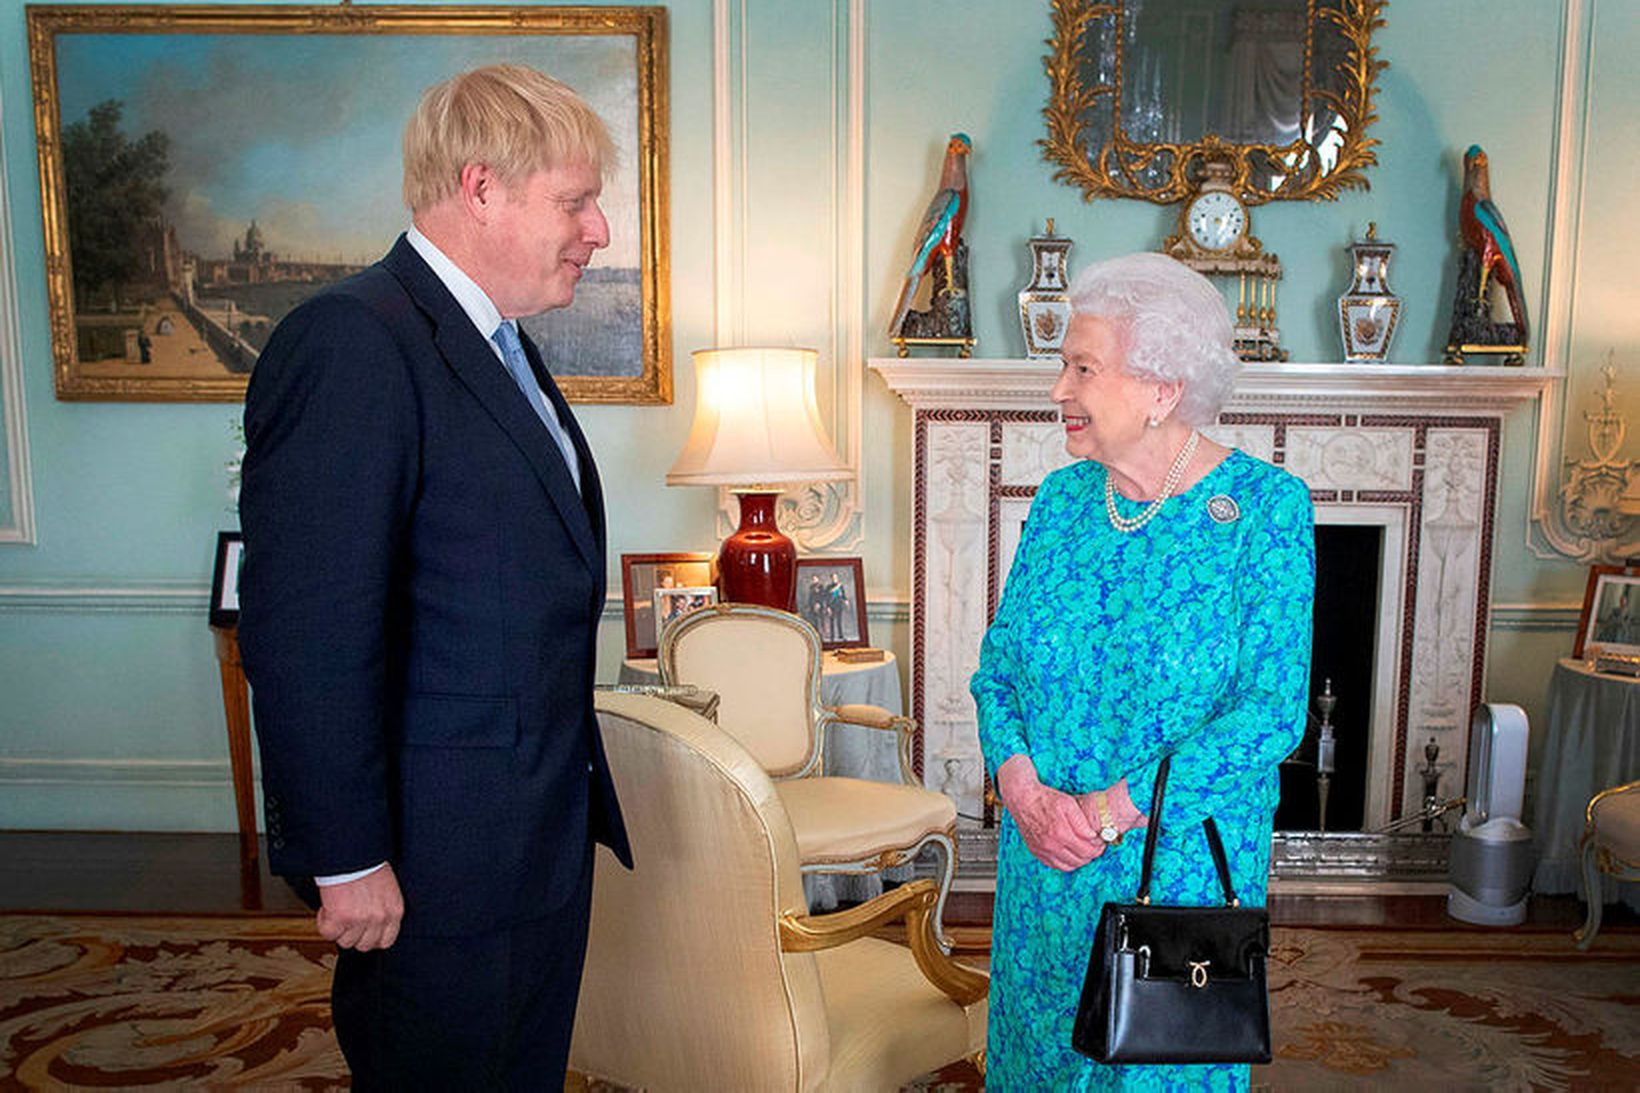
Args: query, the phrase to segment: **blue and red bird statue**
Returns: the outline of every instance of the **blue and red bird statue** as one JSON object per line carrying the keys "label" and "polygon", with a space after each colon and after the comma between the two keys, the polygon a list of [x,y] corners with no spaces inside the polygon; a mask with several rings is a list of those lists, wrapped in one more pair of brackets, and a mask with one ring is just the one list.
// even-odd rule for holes
{"label": "blue and red bird statue", "polygon": [[[967,161],[973,146],[966,133],[953,133],[947,144],[937,191],[930,200],[915,238],[915,252],[908,266],[888,329],[889,336],[898,341],[922,338],[947,339],[971,338],[970,314],[967,304],[966,247],[961,238],[969,201]],[[924,274],[933,273],[930,308],[925,312],[912,311]]]}
{"label": "blue and red bird statue", "polygon": [[[1518,363],[1527,342],[1529,328],[1519,263],[1504,218],[1491,197],[1488,157],[1479,145],[1471,145],[1465,154],[1463,191],[1459,214],[1459,235],[1463,246],[1447,357],[1461,361],[1465,352],[1503,352],[1511,363]],[[1493,322],[1489,289],[1493,282],[1502,287],[1508,305],[1511,322]]]}

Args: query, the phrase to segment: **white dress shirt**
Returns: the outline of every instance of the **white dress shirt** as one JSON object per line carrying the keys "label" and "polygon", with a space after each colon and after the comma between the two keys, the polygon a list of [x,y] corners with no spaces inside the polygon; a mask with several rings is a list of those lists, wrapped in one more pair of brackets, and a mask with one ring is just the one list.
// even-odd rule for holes
{"label": "white dress shirt", "polygon": [[[494,338],[497,327],[509,322],[517,329],[515,321],[503,319],[498,309],[480,286],[413,225],[406,232],[407,240],[451,293],[488,343],[505,370],[506,364],[500,347]],[[545,424],[564,457],[568,469],[578,491],[580,487],[579,458],[552,401],[543,390],[538,392],[547,416]]]}

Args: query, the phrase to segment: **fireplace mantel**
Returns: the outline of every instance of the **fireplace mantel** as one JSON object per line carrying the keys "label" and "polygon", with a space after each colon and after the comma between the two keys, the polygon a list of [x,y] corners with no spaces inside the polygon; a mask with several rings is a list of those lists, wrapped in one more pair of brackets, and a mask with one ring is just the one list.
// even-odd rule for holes
{"label": "fireplace mantel", "polygon": [[[1543,368],[1388,364],[1282,363],[1244,365],[1227,410],[1255,407],[1309,408],[1498,414],[1535,399],[1547,385],[1565,374]],[[868,363],[911,408],[1043,409],[1059,366],[1051,361],[1003,359],[920,359],[876,358]]]}
{"label": "fireplace mantel", "polygon": [[[1208,436],[1290,470],[1309,485],[1319,523],[1370,525],[1384,529],[1364,825],[1373,830],[1423,807],[1423,746],[1432,738],[1439,744],[1440,797],[1463,793],[1469,713],[1482,698],[1502,419],[1533,400],[1560,374],[1543,369],[1420,365],[1261,364],[1244,366],[1235,393]],[[955,797],[962,815],[988,817],[975,711],[967,687],[1036,487],[1045,475],[1068,461],[1057,410],[1047,397],[1058,365],[1042,361],[891,358],[868,363],[915,413],[913,466],[911,706],[921,730],[917,756],[925,783]]]}

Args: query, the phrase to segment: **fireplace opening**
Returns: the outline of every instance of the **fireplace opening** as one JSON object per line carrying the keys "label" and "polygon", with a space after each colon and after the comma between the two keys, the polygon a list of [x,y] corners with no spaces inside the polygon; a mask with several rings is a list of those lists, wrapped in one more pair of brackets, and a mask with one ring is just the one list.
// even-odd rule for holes
{"label": "fireplace opening", "polygon": [[[1315,527],[1317,571],[1307,726],[1303,743],[1281,767],[1281,799],[1274,818],[1277,830],[1355,832],[1363,829],[1365,811],[1373,703],[1375,638],[1384,533],[1382,526],[1339,524]],[[1326,823],[1322,827],[1317,763],[1322,713],[1316,700],[1330,679],[1335,704],[1329,716],[1334,739],[1333,770],[1327,788]]]}

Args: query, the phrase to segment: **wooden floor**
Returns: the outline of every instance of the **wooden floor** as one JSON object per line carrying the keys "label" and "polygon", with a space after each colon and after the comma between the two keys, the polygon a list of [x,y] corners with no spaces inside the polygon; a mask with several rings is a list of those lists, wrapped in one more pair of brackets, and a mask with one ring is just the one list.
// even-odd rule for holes
{"label": "wooden floor", "polygon": [[[224,834],[39,832],[0,831],[0,911],[214,914],[309,914],[285,882],[268,874],[264,858],[252,869],[240,869],[236,835]],[[1275,895],[1269,903],[1272,923],[1291,926],[1387,926],[1407,928],[1452,927],[1440,895]],[[1526,929],[1571,931],[1583,921],[1583,908],[1575,896],[1532,897]],[[950,898],[946,920],[954,927],[981,932],[990,926],[991,893],[955,891]],[[1640,916],[1620,905],[1606,908],[1602,929],[1640,929]]]}
{"label": "wooden floor", "polygon": [[309,914],[308,910],[285,883],[267,872],[265,854],[253,869],[240,869],[237,834],[50,832],[0,831],[0,911],[232,914],[244,913]]}

